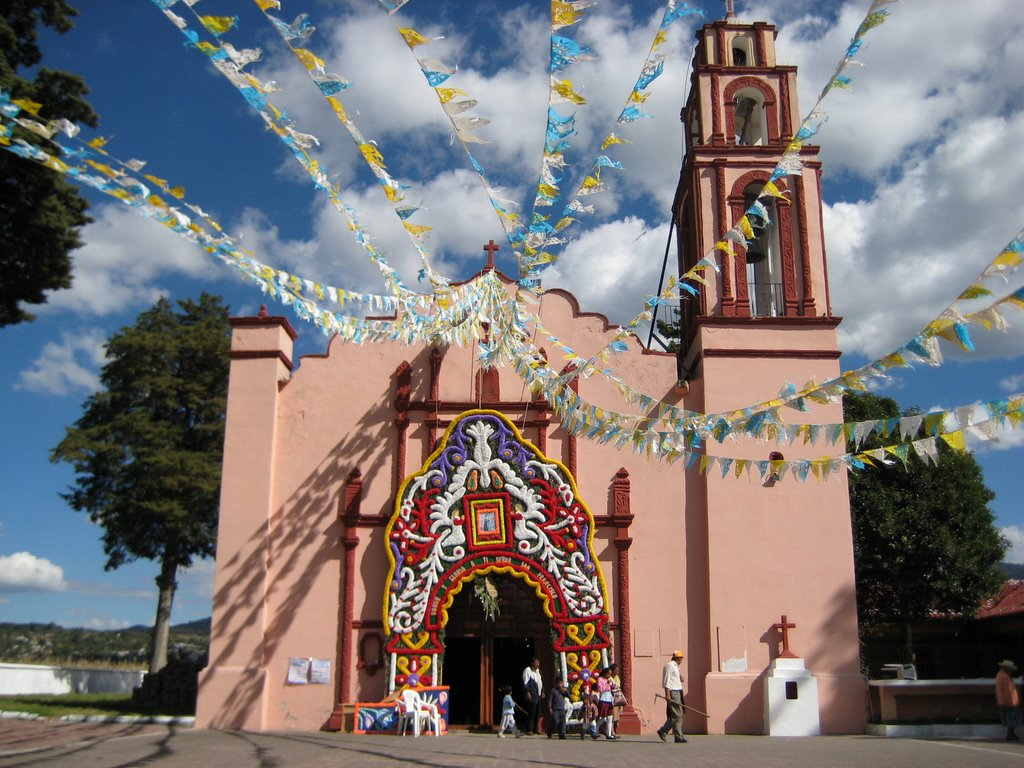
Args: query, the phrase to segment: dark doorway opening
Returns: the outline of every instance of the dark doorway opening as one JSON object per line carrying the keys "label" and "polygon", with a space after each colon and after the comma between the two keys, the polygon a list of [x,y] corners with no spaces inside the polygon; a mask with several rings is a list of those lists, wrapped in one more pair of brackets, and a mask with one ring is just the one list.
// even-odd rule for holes
{"label": "dark doorway opening", "polygon": [[540,659],[545,691],[553,684],[554,658],[551,646],[550,620],[544,612],[541,600],[524,580],[503,574],[492,573],[487,576],[498,592],[499,614],[492,620],[487,618],[479,601],[475,598],[472,581],[463,585],[448,611],[448,620],[445,626],[445,653],[443,667],[443,683],[450,687],[449,723],[454,726],[469,726],[484,729],[496,728],[501,716],[501,688],[508,684],[517,703],[524,704],[522,673],[534,657]]}
{"label": "dark doorway opening", "polygon": [[[536,651],[536,644],[533,638],[513,637],[497,637],[493,641],[494,671],[494,693],[493,702],[494,722],[500,723],[502,695],[499,690],[506,685],[511,687],[512,695],[521,706],[525,706],[525,698],[522,680],[522,672],[531,662],[534,657],[539,657]],[[549,686],[549,680],[545,679],[545,687]],[[523,713],[517,713],[518,722]],[[542,665],[542,671],[546,668]]]}
{"label": "dark doorway opening", "polygon": [[448,637],[445,643],[445,656],[444,683],[450,687],[449,712],[449,720],[450,724],[473,725],[479,724],[480,706],[480,683],[481,639],[477,637]]}

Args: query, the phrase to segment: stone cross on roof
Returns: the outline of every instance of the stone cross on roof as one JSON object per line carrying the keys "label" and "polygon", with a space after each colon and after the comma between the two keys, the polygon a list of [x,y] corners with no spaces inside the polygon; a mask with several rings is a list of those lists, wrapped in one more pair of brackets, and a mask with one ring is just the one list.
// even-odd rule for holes
{"label": "stone cross on roof", "polygon": [[495,270],[494,255],[501,247],[494,242],[492,238],[482,249],[488,252],[488,261],[485,270]]}

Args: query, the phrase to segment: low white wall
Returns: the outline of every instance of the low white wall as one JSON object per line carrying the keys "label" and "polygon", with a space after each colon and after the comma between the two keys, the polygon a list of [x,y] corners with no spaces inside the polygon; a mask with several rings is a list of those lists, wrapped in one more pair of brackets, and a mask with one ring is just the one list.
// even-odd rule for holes
{"label": "low white wall", "polygon": [[141,686],[144,671],[94,669],[0,663],[0,695],[84,693],[130,693],[134,687]]}

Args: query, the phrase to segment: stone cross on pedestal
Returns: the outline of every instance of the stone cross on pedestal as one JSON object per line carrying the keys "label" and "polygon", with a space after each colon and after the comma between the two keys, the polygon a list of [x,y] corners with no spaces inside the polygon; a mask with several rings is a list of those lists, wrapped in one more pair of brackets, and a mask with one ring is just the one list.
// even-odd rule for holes
{"label": "stone cross on pedestal", "polygon": [[799,658],[796,654],[791,651],[789,647],[789,637],[788,630],[796,627],[795,623],[788,623],[786,615],[781,615],[781,622],[771,625],[771,628],[779,631],[782,636],[782,651],[778,658]]}
{"label": "stone cross on pedestal", "polygon": [[488,261],[485,270],[495,270],[494,255],[501,247],[494,242],[492,238],[483,248],[488,254]]}
{"label": "stone cross on pedestal", "polygon": [[771,625],[772,629],[778,630],[781,635],[782,651],[770,664],[764,679],[764,726],[766,734],[772,736],[811,736],[821,734],[817,680],[805,666],[804,661],[789,649],[789,630],[797,627],[783,614],[780,622]]}

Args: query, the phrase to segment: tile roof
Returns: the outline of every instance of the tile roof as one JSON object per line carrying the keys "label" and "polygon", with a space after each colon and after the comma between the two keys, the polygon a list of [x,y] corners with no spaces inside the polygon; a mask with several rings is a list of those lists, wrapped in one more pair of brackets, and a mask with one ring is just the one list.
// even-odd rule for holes
{"label": "tile roof", "polygon": [[1011,579],[1006,582],[997,594],[983,601],[976,615],[978,619],[1001,617],[1024,614],[1024,580],[1015,580]]}

